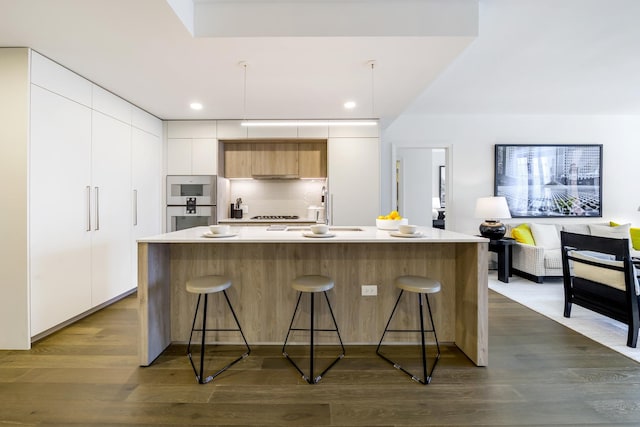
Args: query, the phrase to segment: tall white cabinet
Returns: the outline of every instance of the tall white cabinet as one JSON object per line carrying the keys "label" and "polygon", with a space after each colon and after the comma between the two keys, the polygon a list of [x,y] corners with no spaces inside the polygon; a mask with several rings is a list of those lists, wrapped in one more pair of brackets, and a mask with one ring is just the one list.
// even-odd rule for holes
{"label": "tall white cabinet", "polygon": [[369,127],[337,127],[329,127],[329,134],[327,152],[328,159],[329,211],[332,225],[375,225],[375,218],[381,214],[380,209],[380,144],[377,126]]}
{"label": "tall white cabinet", "polygon": [[[14,262],[16,271],[0,272],[2,283],[10,283],[10,289],[0,289],[0,314],[7,307],[18,307],[19,316],[13,316],[27,325],[19,325],[20,334],[6,335],[0,332],[0,349],[28,349],[33,337],[128,293],[137,287],[135,236],[161,233],[162,189],[162,126],[161,121],[83,78],[28,49],[21,49],[19,53],[27,58],[24,68],[12,72],[28,76],[24,93],[14,96],[26,98],[29,113],[25,120],[11,123],[16,129],[26,128],[25,137],[11,142],[20,145],[29,153],[23,164],[10,164],[10,159],[0,160],[3,167],[12,167],[16,178],[25,177],[27,198],[24,205],[16,209],[9,221],[20,225],[22,216],[27,216],[24,235],[27,250],[15,257],[26,262]],[[4,49],[0,49],[0,69],[7,64],[3,62]],[[6,282],[4,277],[21,277],[25,279]],[[16,102],[15,98],[0,100],[0,104]],[[26,266],[26,274],[19,273]],[[145,205],[140,209],[141,199]]]}
{"label": "tall white cabinet", "polygon": [[92,132],[91,145],[92,149],[91,166],[92,173],[91,186],[93,207],[91,257],[92,276],[91,281],[91,306],[97,306],[135,287],[135,282],[131,282],[132,255],[131,246],[133,222],[131,213],[132,209],[131,184],[131,125],[94,110],[92,116]]}
{"label": "tall white cabinet", "polygon": [[37,86],[31,85],[31,114],[29,206],[30,291],[31,335],[37,334],[91,308],[91,237],[89,220],[91,205],[91,108]]}

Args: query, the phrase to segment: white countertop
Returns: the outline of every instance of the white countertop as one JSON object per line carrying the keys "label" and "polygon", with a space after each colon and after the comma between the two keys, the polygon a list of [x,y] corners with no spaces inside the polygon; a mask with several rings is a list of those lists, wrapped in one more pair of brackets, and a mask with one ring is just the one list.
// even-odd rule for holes
{"label": "white countertop", "polygon": [[481,237],[428,227],[421,227],[417,230],[423,234],[419,237],[396,237],[391,235],[392,231],[378,229],[374,226],[331,226],[329,233],[332,237],[306,237],[312,234],[307,226],[289,226],[286,231],[267,231],[267,227],[253,226],[231,226],[231,234],[226,237],[206,237],[205,233],[210,234],[207,226],[203,226],[139,239],[137,241],[143,243],[289,243],[427,243],[475,243],[488,242],[489,240]]}
{"label": "white countertop", "polygon": [[241,219],[227,218],[225,219],[218,220],[218,224],[230,224],[228,225],[237,224],[281,224],[279,223],[288,224],[311,224],[317,222],[312,220],[303,218],[295,219],[259,219],[243,218]]}

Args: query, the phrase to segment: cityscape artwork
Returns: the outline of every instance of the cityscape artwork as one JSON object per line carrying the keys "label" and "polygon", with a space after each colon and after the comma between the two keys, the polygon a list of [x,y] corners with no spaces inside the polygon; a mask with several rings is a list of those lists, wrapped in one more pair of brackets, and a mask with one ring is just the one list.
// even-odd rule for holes
{"label": "cityscape artwork", "polygon": [[602,169],[602,145],[593,144],[585,145],[521,145],[495,144],[495,195],[506,198],[512,217],[602,217],[602,189],[601,185]]}

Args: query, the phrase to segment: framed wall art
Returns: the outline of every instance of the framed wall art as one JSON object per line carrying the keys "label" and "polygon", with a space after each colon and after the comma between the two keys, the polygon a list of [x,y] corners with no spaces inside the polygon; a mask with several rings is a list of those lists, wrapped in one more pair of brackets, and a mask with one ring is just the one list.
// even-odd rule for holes
{"label": "framed wall art", "polygon": [[602,145],[595,144],[581,145],[533,145],[495,144],[495,167],[494,194],[506,198],[512,217],[602,217],[602,212]]}

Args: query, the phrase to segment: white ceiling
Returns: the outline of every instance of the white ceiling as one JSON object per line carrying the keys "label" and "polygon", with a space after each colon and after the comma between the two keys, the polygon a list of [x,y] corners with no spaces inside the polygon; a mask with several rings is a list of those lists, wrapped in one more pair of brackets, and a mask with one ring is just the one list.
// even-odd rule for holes
{"label": "white ceiling", "polygon": [[[397,0],[393,3],[380,0],[233,0],[80,0],[0,0],[0,46],[28,46],[162,119],[289,118],[317,118],[328,119],[380,117],[388,121],[397,116],[477,35],[477,0]],[[195,34],[212,32],[198,12],[198,7],[209,8],[221,4],[229,14],[227,32],[213,37],[193,37],[190,31],[195,26]],[[332,31],[355,31],[352,37],[307,36],[299,33],[311,28],[324,29],[317,21],[327,21],[332,15],[344,25],[325,26]],[[428,5],[429,19],[414,20],[412,31],[401,33],[413,3]],[[366,22],[344,18],[368,5],[378,11]],[[305,23],[305,13],[309,24],[286,27],[292,18],[276,20],[277,16],[294,10],[295,19]],[[186,27],[171,7],[187,7]],[[260,32],[269,31],[274,27],[285,29],[275,37],[256,37]],[[246,107],[244,101],[244,69],[237,64],[241,61],[248,61],[246,81]],[[198,113],[187,107],[193,101],[200,101],[206,107]],[[351,111],[344,110],[343,102],[354,99],[359,106]],[[380,15],[390,24],[379,32]],[[187,9],[195,7],[196,15],[190,23]],[[377,61],[373,72],[367,64],[369,60]],[[374,32],[363,31],[373,23]],[[296,9],[301,5],[315,10]],[[396,31],[402,36],[388,36]],[[406,2],[405,9],[397,7]],[[335,9],[322,10],[329,5]]]}
{"label": "white ceiling", "polygon": [[[404,18],[395,13],[386,13],[390,24],[372,36],[329,37],[325,36],[247,37],[245,32],[264,24],[264,9],[225,29],[241,32],[227,37],[194,37],[165,0],[0,0],[0,46],[28,46],[163,119],[286,118],[361,118],[380,117],[387,123],[400,114],[640,114],[640,0],[386,0],[387,7],[396,7],[402,2],[425,2],[436,8],[446,4],[447,20],[436,14],[424,34],[389,37],[389,32],[397,31]],[[211,2],[225,4],[243,3],[291,5],[296,3],[359,4],[385,4],[385,0],[195,0],[195,7]],[[460,29],[459,16],[468,16],[473,7],[479,15],[479,36]],[[248,61],[246,103],[243,108],[243,70],[238,61]],[[365,63],[372,58],[378,62],[373,73],[375,104],[372,112],[371,70]],[[359,107],[349,113],[341,107],[348,98],[359,102]],[[200,113],[189,110],[188,103],[198,100],[206,106]],[[195,18],[195,34],[211,31]],[[449,23],[458,28],[458,34],[445,33]],[[188,4],[194,0],[168,0],[173,4]]]}
{"label": "white ceiling", "polygon": [[406,112],[420,114],[640,114],[640,0],[480,0],[480,23],[479,36],[420,96]]}

